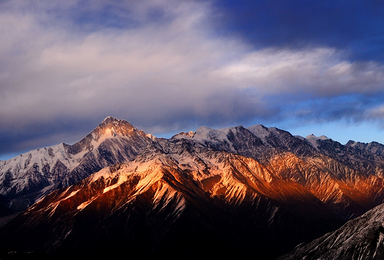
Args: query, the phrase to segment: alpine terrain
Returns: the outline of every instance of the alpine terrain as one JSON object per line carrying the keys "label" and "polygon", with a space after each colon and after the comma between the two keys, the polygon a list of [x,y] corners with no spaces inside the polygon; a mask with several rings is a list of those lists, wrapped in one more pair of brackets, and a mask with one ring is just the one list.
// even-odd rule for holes
{"label": "alpine terrain", "polygon": [[100,125],[80,141],[72,145],[68,145],[63,143],[51,147],[43,148],[28,152],[6,161],[0,161],[0,194],[9,200],[9,207],[14,210],[24,210],[38,199],[57,188],[69,186],[97,171],[109,165],[130,160],[142,152],[145,147],[152,142],[151,136],[144,135],[144,132],[138,130],[125,120],[121,120],[111,117],[107,117]]}
{"label": "alpine terrain", "polygon": [[202,127],[187,133],[180,133],[168,139],[158,138],[140,131],[124,120],[107,117],[100,125],[83,139],[73,145],[62,144],[33,151],[0,163],[0,191],[8,206],[5,210],[22,210],[30,206],[0,230],[0,251],[39,252],[62,257],[78,256],[127,258],[127,256],[156,256],[179,257],[180,255],[222,257],[230,253],[239,256],[249,256],[259,259],[272,259],[293,249],[297,244],[310,241],[340,227],[349,220],[356,221],[366,212],[384,202],[383,178],[384,162],[384,145],[375,142],[367,144],[351,141],[343,145],[324,136],[318,137],[311,135],[307,137],[294,136],[283,130],[256,125],[247,128],[240,126],[221,129]]}
{"label": "alpine terrain", "polygon": [[384,204],[382,204],[355,219],[348,222],[336,231],[327,234],[307,244],[302,244],[296,247],[294,251],[279,258],[282,260],[305,259],[339,259],[343,260],[356,259],[368,259],[377,260],[384,259]]}

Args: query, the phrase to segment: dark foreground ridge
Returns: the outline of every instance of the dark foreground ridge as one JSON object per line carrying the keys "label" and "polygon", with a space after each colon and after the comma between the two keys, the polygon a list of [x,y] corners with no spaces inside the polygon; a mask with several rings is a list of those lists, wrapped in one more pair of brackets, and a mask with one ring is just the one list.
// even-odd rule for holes
{"label": "dark foreground ridge", "polygon": [[336,231],[327,234],[307,244],[303,244],[297,247],[291,252],[279,258],[279,260],[310,259],[366,259],[377,260],[384,259],[384,205],[380,205],[357,218],[348,222]]}
{"label": "dark foreground ridge", "polygon": [[126,121],[108,117],[86,137],[73,145],[60,145],[34,151],[2,163],[0,191],[11,206],[18,202],[36,202],[0,230],[0,251],[9,258],[9,252],[19,252],[13,257],[28,257],[36,252],[58,258],[84,257],[125,259],[129,256],[158,256],[176,258],[179,254],[197,257],[225,257],[229,254],[260,259],[272,259],[293,249],[297,244],[310,241],[338,228],[347,221],[361,215],[384,201],[383,178],[384,146],[377,143],[366,144],[353,142],[343,145],[325,137],[296,137],[283,130],[257,125],[247,128],[241,126],[217,130],[206,127],[202,127],[193,132],[179,134],[169,139],[156,138],[137,129]]}

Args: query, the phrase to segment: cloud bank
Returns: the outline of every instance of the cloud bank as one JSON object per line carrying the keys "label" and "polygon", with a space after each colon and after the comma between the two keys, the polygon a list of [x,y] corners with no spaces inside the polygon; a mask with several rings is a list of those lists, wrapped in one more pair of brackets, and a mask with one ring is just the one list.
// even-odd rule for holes
{"label": "cloud bank", "polygon": [[383,93],[384,65],[376,60],[350,60],[350,50],[326,45],[318,46],[309,45],[298,48],[288,46],[274,45],[257,48],[242,37],[217,29],[226,14],[212,2],[198,1],[72,1],[4,1],[0,3],[0,140],[1,144],[0,153],[8,153],[64,141],[73,142],[89,131],[106,116],[111,115],[125,119],[147,132],[157,134],[192,129],[204,124],[215,127],[262,122],[274,122],[288,119],[298,124],[339,120],[382,122],[384,115],[382,101]]}

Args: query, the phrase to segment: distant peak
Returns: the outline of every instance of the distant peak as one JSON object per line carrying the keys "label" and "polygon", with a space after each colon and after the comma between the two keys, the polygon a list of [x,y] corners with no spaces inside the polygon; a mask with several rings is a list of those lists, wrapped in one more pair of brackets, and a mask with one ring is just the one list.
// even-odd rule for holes
{"label": "distant peak", "polygon": [[266,142],[266,138],[272,133],[270,132],[276,129],[269,128],[264,126],[265,125],[257,124],[259,125],[254,125],[246,128],[257,137],[261,139],[264,142]]}
{"label": "distant peak", "polygon": [[195,136],[195,132],[194,131],[191,131],[187,132],[181,132],[171,137],[172,138],[179,138],[188,137],[193,138]]}
{"label": "distant peak", "polygon": [[140,138],[153,139],[152,137],[148,136],[142,131],[135,128],[132,124],[127,121],[123,119],[118,119],[112,116],[108,116],[94,129],[85,137],[78,142],[73,145],[68,149],[71,154],[77,154],[85,149],[89,151],[93,149],[99,145],[107,139],[114,138]]}
{"label": "distant peak", "polygon": [[305,138],[308,139],[313,139],[322,140],[326,140],[330,138],[326,137],[328,136],[322,135],[318,137],[317,137],[313,134],[309,135]]}
{"label": "distant peak", "polygon": [[153,135],[151,134],[146,134],[146,136],[152,140],[156,141],[154,140],[158,139]]}
{"label": "distant peak", "polygon": [[145,136],[145,133],[135,128],[132,124],[125,120],[116,118],[111,116],[107,116],[90,134],[91,139],[98,140],[102,137],[105,138],[120,136],[131,136],[139,134],[140,135]]}
{"label": "distant peak", "polygon": [[305,139],[315,148],[318,149],[319,146],[318,141],[321,140],[329,140],[329,138],[323,135],[322,135],[318,137],[317,138],[314,134],[310,134],[312,135],[308,135]]}
{"label": "distant peak", "polygon": [[359,142],[353,141],[354,140],[349,140],[346,144],[346,146],[353,147],[355,147],[359,145]]}
{"label": "distant peak", "polygon": [[114,126],[118,128],[124,127],[122,128],[134,128],[132,124],[127,121],[123,119],[119,119],[115,117],[111,116],[108,116],[100,123],[98,128],[110,128]]}
{"label": "distant peak", "polygon": [[118,121],[120,120],[115,117],[111,116],[107,116],[102,122],[113,121]]}

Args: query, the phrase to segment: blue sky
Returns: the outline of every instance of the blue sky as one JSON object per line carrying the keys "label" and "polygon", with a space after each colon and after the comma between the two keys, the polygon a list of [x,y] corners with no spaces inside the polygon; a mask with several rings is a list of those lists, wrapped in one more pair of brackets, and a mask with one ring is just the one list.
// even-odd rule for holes
{"label": "blue sky", "polygon": [[215,128],[243,125],[261,124],[278,127],[298,135],[325,135],[342,143],[352,140],[364,142],[376,141],[384,143],[384,18],[384,2],[376,0],[372,1],[258,1],[146,0],[114,1],[44,0],[40,1],[2,0],[0,4],[0,159],[6,159],[26,151],[63,142],[71,144],[81,139],[109,115],[127,120],[140,129],[158,136],[168,136],[181,131],[195,130],[203,125]]}

